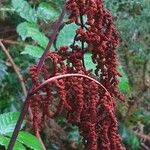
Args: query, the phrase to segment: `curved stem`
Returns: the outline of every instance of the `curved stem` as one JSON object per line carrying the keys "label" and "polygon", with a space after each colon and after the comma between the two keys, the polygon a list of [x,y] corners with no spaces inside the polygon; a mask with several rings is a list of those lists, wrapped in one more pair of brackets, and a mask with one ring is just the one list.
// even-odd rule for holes
{"label": "curved stem", "polygon": [[93,78],[86,75],[80,74],[76,73],[78,74],[67,74],[55,76],[50,78],[46,80],[40,85],[29,94],[32,95],[35,93],[47,84],[56,80],[69,77],[82,77],[90,80],[95,82],[96,83],[105,90],[105,93],[106,91],[109,95],[111,99],[113,97],[111,95],[108,91],[100,82]]}

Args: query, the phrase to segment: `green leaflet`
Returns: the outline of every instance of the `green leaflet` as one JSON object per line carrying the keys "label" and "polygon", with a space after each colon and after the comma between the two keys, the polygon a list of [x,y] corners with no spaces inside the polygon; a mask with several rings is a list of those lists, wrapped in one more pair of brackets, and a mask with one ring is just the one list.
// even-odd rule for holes
{"label": "green leaflet", "polygon": [[27,22],[24,22],[20,23],[17,27],[17,31],[20,36],[21,36],[22,40],[26,40],[25,39],[32,36],[32,33],[37,33],[35,32],[39,31],[39,28],[37,24]]}
{"label": "green leaflet", "polygon": [[49,3],[43,2],[39,4],[39,6],[37,10],[37,15],[40,19],[44,20],[48,20],[52,21],[56,20],[59,15],[59,13],[53,6],[48,4]]}
{"label": "green leaflet", "polygon": [[[8,112],[10,113],[5,113],[0,115],[0,134],[3,135],[4,135],[10,132],[13,132],[14,129],[19,116],[19,112]],[[22,125],[22,129],[24,127],[25,123],[25,121]]]}
{"label": "green leaflet", "polygon": [[25,40],[25,39],[30,37],[31,38],[35,41],[42,47],[45,48],[48,42],[48,38],[41,32],[40,33],[38,25],[33,23],[23,22],[24,23],[20,23],[17,27],[17,31],[19,35],[20,35],[23,40]]}
{"label": "green leaflet", "polygon": [[[5,147],[6,149],[9,143],[10,139],[4,136],[0,135],[0,145],[6,146]],[[14,146],[13,150],[26,150],[24,146],[20,143],[16,141],[15,145]]]}
{"label": "green leaflet", "polygon": [[92,54],[88,53],[87,53],[85,54],[84,55],[84,61],[85,59],[84,63],[85,61],[85,66],[87,70],[91,70],[92,68],[94,74],[94,70],[96,66],[97,65],[92,62],[92,57],[91,59]]}
{"label": "green leaflet", "polygon": [[[18,137],[17,136],[17,141],[21,143],[34,150],[42,150],[42,146],[37,138],[33,135],[29,133],[22,131],[20,131]],[[9,133],[8,135],[7,133],[7,136],[11,136],[12,134],[13,133]]]}
{"label": "green leaflet", "polygon": [[[19,113],[17,112],[12,112],[8,113],[5,113],[0,115],[0,145],[2,145],[6,147],[7,147],[11,136],[13,131],[14,131],[15,126],[19,116]],[[20,131],[18,136],[16,142],[15,146],[13,150],[25,150],[25,147],[22,145],[26,145],[25,146],[30,148],[34,150],[42,150],[42,147],[40,143],[37,138],[33,135],[29,133],[22,131]],[[22,129],[25,124],[24,122],[21,128]]]}
{"label": "green leaflet", "polygon": [[23,52],[20,53],[23,54],[27,54],[31,56],[36,58],[40,58],[42,56],[44,49],[41,48],[41,47],[30,45],[26,45],[26,46]]}
{"label": "green leaflet", "polygon": [[75,30],[77,29],[77,24],[76,26],[73,22],[72,24],[65,25],[61,31],[60,31],[56,41],[56,44],[58,48],[63,45],[67,45],[68,46],[72,44],[74,39],[73,38],[75,34]]}
{"label": "green leaflet", "polygon": [[21,17],[30,22],[36,22],[37,21],[36,10],[31,7],[27,1],[23,0],[12,0],[11,3],[12,1],[12,5],[15,10]]}

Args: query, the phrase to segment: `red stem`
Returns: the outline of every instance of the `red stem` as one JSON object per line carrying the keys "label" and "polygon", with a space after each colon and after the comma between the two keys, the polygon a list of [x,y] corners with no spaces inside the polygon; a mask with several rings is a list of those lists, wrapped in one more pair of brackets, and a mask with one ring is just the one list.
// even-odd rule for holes
{"label": "red stem", "polygon": [[[14,145],[19,132],[23,121],[25,116],[27,112],[29,107],[29,103],[30,93],[32,93],[33,87],[33,85],[32,85],[28,93],[24,103],[18,120],[13,133],[8,146],[7,150],[13,150]],[[65,4],[60,16],[56,24],[55,24],[53,33],[50,40],[49,41],[49,42],[41,58],[40,59],[40,60],[37,67],[38,67],[38,73],[39,73],[42,67],[48,52],[55,39],[57,34],[62,21],[66,12],[66,1]]]}
{"label": "red stem", "polygon": [[40,60],[37,66],[38,70],[37,68],[37,73],[39,73],[47,56],[48,52],[56,37],[59,30],[59,28],[64,17],[66,12],[66,4],[65,4],[61,14],[59,18],[54,27],[53,31],[54,31],[52,35],[50,41],[49,39],[49,43],[48,43],[46,48],[41,58],[40,59]]}

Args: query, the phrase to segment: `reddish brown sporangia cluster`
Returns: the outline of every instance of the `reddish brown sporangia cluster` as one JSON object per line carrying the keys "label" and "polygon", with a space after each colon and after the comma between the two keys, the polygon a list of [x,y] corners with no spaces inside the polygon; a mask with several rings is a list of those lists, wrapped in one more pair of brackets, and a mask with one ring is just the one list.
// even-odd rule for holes
{"label": "reddish brown sporangia cluster", "polygon": [[[107,90],[101,87],[95,82],[87,78],[77,77],[74,76],[70,77],[66,77],[50,82],[33,95],[30,104],[33,115],[33,125],[36,133],[44,122],[46,117],[50,117],[53,118],[59,115],[63,112],[69,123],[73,124],[79,127],[80,134],[83,138],[84,148],[86,150],[126,150],[121,144],[121,140],[118,131],[118,124],[115,115],[115,98],[123,99],[118,90],[118,78],[120,75],[117,69],[117,62],[116,49],[118,45],[118,38],[116,29],[113,23],[113,17],[104,7],[102,0],[68,0],[67,5],[67,9],[70,13],[68,24],[74,23],[78,26],[73,44],[69,47],[63,46],[56,52],[49,52],[40,74],[37,74],[37,68],[34,64],[30,68],[30,73],[32,80],[34,89],[47,79],[60,75],[73,74],[91,75],[91,71],[86,70],[84,63],[84,53],[88,52],[92,54],[91,63],[96,63],[95,74],[98,80]],[[80,41],[80,46],[76,43]]]}

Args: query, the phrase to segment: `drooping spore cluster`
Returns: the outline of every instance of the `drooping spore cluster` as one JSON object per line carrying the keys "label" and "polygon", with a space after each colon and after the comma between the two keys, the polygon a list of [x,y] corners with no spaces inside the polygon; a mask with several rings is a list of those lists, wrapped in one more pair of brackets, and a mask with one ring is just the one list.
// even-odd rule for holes
{"label": "drooping spore cluster", "polygon": [[[118,131],[118,124],[115,115],[115,102],[114,97],[121,99],[123,98],[118,90],[118,78],[120,75],[116,68],[117,68],[117,62],[116,49],[118,45],[118,37],[113,21],[112,15],[105,9],[101,0],[67,0],[67,9],[70,13],[69,19],[67,23],[74,23],[80,27],[76,31],[75,37],[73,37],[74,41],[69,47],[65,46],[60,47],[59,51],[49,53],[40,73],[37,75],[37,66],[33,65],[30,66],[30,73],[32,80],[34,89],[48,79],[58,76],[68,74],[79,74],[88,76],[92,75],[90,71],[86,70],[84,63],[84,55],[86,51],[92,54],[91,63],[96,63],[95,76],[97,76],[98,80],[105,88],[100,87],[94,80],[90,80],[82,77],[78,77],[74,76],[61,78],[48,83],[31,97],[30,104],[33,115],[33,124],[36,134],[40,127],[44,125],[45,118],[49,117],[53,118],[63,113],[69,123],[73,124],[79,127],[80,134],[83,138],[84,148],[86,150],[122,150],[126,149],[121,144],[121,140]],[[80,41],[81,45],[77,45]]]}

